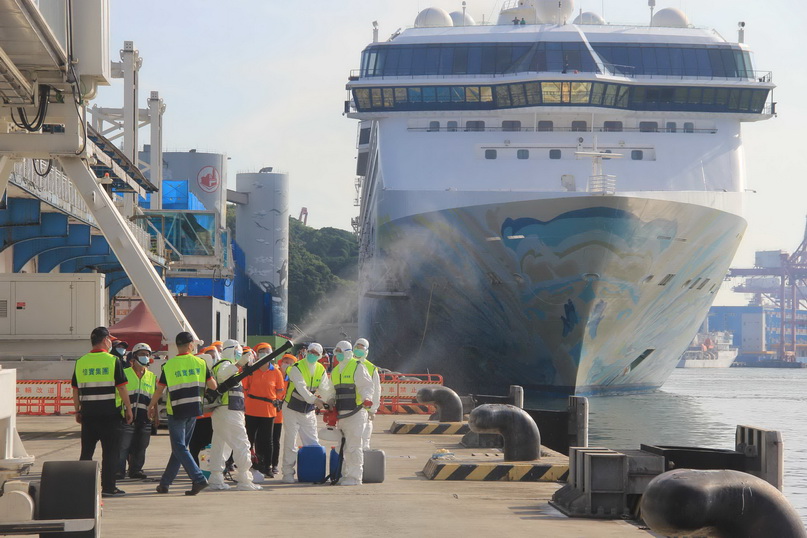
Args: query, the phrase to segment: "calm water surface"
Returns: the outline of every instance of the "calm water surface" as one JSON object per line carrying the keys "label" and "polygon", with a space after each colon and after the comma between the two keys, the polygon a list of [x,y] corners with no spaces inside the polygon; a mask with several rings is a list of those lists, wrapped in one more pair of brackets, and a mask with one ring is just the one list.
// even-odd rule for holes
{"label": "calm water surface", "polygon": [[781,431],[784,443],[784,493],[807,523],[807,395],[807,369],[726,368],[722,369],[676,369],[661,390],[651,393],[590,398],[590,445],[600,445],[616,449],[638,449],[640,443],[734,449],[735,428],[739,424]]}

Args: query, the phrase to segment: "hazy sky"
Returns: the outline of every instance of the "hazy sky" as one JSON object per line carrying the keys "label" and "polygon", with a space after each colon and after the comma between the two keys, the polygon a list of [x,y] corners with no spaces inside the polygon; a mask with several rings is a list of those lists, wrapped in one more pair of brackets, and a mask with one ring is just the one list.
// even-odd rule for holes
{"label": "hazy sky", "polygon": [[[236,173],[272,166],[291,174],[291,214],[296,216],[303,205],[309,208],[309,226],[347,228],[358,211],[354,204],[356,122],[342,116],[348,73],[359,66],[360,51],[372,40],[371,22],[378,20],[382,40],[399,28],[411,26],[420,9],[434,5],[452,11],[461,9],[461,0],[317,0],[309,2],[270,0],[136,0],[111,0],[111,59],[118,60],[123,41],[132,39],[142,55],[140,106],[145,107],[149,91],[158,90],[166,103],[164,145],[166,150],[198,149],[225,153],[230,156],[229,183],[234,186]],[[796,0],[658,0],[656,9],[675,7],[685,10],[693,25],[714,28],[730,41],[737,41],[737,21],[746,21],[746,41],[755,53],[755,69],[772,71],[779,118],[743,126],[749,188],[758,192],[749,194],[745,213],[750,225],[733,265],[752,266],[755,250],[794,250],[803,238],[807,213],[807,171],[797,156],[807,151],[801,142],[807,110],[803,96],[807,87],[807,67],[797,59],[803,57],[801,38],[807,18],[807,4]],[[577,0],[575,10],[602,12],[610,23],[646,23],[650,17],[646,0]],[[468,11],[477,21],[488,20],[498,12],[501,0],[467,0]],[[115,81],[112,87],[103,89],[95,102],[100,106],[122,106],[121,81]],[[721,292],[717,303],[738,303],[743,297]],[[141,131],[141,145],[149,134]]]}

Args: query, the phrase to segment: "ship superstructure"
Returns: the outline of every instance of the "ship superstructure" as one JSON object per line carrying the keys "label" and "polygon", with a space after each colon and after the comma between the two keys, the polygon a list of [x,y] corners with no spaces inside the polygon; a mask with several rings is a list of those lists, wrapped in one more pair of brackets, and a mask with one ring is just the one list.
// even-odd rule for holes
{"label": "ship superstructure", "polygon": [[747,45],[727,42],[715,31],[691,27],[679,11],[661,10],[650,27],[605,25],[595,14],[583,14],[570,24],[571,2],[521,2],[505,6],[497,25],[475,25],[466,15],[429,8],[420,14],[415,26],[363,50],[360,70],[349,79],[348,116],[360,120],[358,142],[360,269],[360,331],[370,338],[379,364],[404,371],[440,371],[454,387],[478,392],[517,382],[527,388],[575,393],[658,388],[663,383],[699,329],[743,235],[744,160],[740,124],[773,117],[770,73],[756,71]]}

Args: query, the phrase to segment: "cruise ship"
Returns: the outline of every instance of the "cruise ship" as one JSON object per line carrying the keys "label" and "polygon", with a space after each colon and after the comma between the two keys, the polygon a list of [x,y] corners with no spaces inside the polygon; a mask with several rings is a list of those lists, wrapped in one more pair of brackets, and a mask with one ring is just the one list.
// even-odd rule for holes
{"label": "cruise ship", "polygon": [[385,42],[375,37],[362,53],[360,69],[349,76],[345,115],[358,121],[357,200],[361,212],[353,224],[360,238],[359,327],[379,365],[401,372],[443,374],[446,385],[461,391],[499,393],[512,383],[532,392],[581,395],[655,389],[662,385],[697,332],[712,303],[747,227],[742,212],[745,184],[741,125],[774,117],[771,73],[757,71],[739,25],[737,42],[726,41],[717,31],[692,26],[680,10],[668,8],[655,12],[648,26],[609,25],[597,13],[577,13],[569,0],[524,0],[505,3],[495,24],[478,24],[465,12],[428,8],[419,13],[413,27],[397,31]]}

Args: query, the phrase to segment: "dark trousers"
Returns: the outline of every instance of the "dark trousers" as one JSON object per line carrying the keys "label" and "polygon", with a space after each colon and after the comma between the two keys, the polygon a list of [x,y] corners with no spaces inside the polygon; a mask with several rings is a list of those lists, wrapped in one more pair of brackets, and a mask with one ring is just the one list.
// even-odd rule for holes
{"label": "dark trousers", "polygon": [[250,441],[255,450],[255,453],[258,458],[258,470],[262,472],[267,472],[267,467],[271,467],[271,463],[273,456],[273,427],[274,417],[263,417],[246,415],[245,418],[247,434]]}
{"label": "dark trousers", "polygon": [[123,423],[121,426],[120,443],[120,452],[118,468],[118,474],[123,475],[126,471],[126,464],[128,459],[129,465],[129,476],[135,473],[142,472],[145,461],[146,450],[149,446],[151,434],[151,423],[137,423],[127,424]]}
{"label": "dark trousers", "polygon": [[212,428],[212,420],[209,416],[205,418],[197,418],[192,437],[189,444],[189,450],[198,467],[199,463],[199,455],[200,451],[212,442],[213,429]]}
{"label": "dark trousers", "polygon": [[273,423],[273,443],[272,461],[271,463],[272,467],[278,467],[280,452],[281,448],[280,441],[283,423]]}
{"label": "dark trousers", "polygon": [[103,492],[113,492],[116,488],[116,475],[119,455],[120,437],[120,427],[123,419],[119,414],[114,416],[90,417],[82,417],[81,430],[81,449],[80,460],[93,460],[96,444],[100,441],[102,450],[101,479]]}

